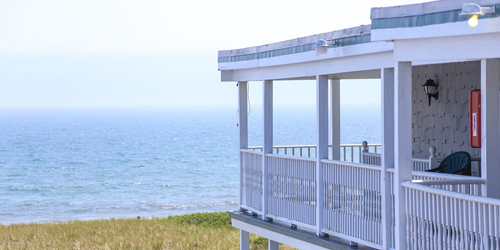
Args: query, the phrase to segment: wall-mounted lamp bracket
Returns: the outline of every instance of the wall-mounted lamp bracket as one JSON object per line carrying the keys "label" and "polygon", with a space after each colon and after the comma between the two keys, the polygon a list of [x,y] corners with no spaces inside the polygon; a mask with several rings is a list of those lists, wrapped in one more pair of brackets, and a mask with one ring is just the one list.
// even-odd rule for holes
{"label": "wall-mounted lamp bracket", "polygon": [[428,103],[429,107],[431,103],[431,97],[432,97],[437,100],[438,100],[439,95],[438,91],[438,87],[439,85],[435,83],[435,81],[431,79],[428,79],[423,85],[425,94],[428,96],[429,104]]}

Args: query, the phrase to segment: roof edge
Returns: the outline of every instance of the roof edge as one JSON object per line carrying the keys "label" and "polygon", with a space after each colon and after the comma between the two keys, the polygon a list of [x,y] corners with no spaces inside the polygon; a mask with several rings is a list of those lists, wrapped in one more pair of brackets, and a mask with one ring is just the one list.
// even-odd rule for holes
{"label": "roof edge", "polygon": [[500,0],[441,0],[437,1],[398,6],[371,8],[371,20],[390,18],[413,16],[416,16],[428,14],[443,12],[454,10],[461,10],[463,3],[475,3],[484,6],[500,4]]}
{"label": "roof edge", "polygon": [[218,57],[227,57],[236,56],[259,53],[263,52],[272,51],[306,45],[314,43],[319,39],[331,40],[352,37],[361,36],[371,34],[371,25],[363,25],[361,26],[323,33],[313,35],[269,44],[257,46],[238,49],[228,50],[224,50],[218,51]]}

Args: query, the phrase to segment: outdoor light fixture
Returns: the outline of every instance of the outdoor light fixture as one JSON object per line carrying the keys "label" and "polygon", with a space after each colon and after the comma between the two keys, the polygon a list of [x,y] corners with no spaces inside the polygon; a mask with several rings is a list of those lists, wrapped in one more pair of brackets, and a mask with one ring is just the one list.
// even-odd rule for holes
{"label": "outdoor light fixture", "polygon": [[438,92],[437,87],[440,86],[436,84],[433,79],[428,79],[424,85],[421,85],[424,87],[424,91],[425,93],[428,97],[429,103],[429,107],[431,103],[431,97],[435,98],[437,101],[438,97]]}
{"label": "outdoor light fixture", "polygon": [[327,55],[327,50],[328,52],[329,45],[334,44],[336,43],[333,41],[329,41],[322,39],[320,39],[316,41],[315,46],[314,45],[315,51],[317,56],[322,56]]}
{"label": "outdoor light fixture", "polygon": [[462,9],[462,13],[461,11],[460,16],[470,16],[468,23],[470,27],[476,27],[478,24],[478,16],[482,16],[486,14],[495,14],[495,10],[494,7],[481,7],[480,5],[473,3],[464,3]]}

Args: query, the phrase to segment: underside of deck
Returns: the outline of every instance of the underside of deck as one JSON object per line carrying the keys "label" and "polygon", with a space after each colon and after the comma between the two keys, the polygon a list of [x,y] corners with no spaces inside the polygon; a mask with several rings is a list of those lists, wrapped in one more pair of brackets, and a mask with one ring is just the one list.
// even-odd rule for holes
{"label": "underside of deck", "polygon": [[235,211],[231,213],[231,220],[233,226],[243,231],[265,237],[272,241],[280,243],[300,249],[327,249],[340,250],[351,249],[366,250],[374,248],[363,246],[350,247],[350,242],[336,237],[328,236],[320,237],[316,236],[315,231],[300,227],[292,227],[291,224],[277,221],[266,221],[262,220],[262,217],[248,212]]}

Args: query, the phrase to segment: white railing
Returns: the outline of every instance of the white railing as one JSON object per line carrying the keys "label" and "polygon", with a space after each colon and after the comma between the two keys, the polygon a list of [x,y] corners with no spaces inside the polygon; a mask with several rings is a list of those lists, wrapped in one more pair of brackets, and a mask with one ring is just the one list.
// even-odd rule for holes
{"label": "white railing", "polygon": [[316,224],[316,184],[316,160],[312,158],[287,156],[283,155],[267,154],[269,180],[268,203],[268,212],[267,217],[275,219],[280,219],[294,224],[313,229]]}
{"label": "white railing", "polygon": [[[439,173],[434,172],[416,171],[412,171],[412,180],[427,181],[438,181],[451,180],[449,181],[457,180],[478,181],[483,180],[479,177],[467,176],[462,175]],[[466,194],[481,196],[481,188],[474,185],[470,186],[464,184],[461,186],[433,186],[433,187],[450,191]],[[395,170],[392,168],[387,170],[389,173],[391,183],[393,183],[393,175]]]}
{"label": "white railing", "polygon": [[[322,160],[318,167],[316,158],[295,156],[280,154],[265,154],[267,181],[268,185],[264,187],[263,165],[264,157],[263,153],[255,149],[241,150],[240,203],[241,208],[269,218],[318,231],[316,220],[318,216],[323,218],[320,232],[335,236],[381,250],[383,244],[382,225],[382,206],[380,154],[361,152],[363,164],[332,160]],[[500,250],[500,211],[498,207],[492,209],[469,198],[480,199],[484,178],[413,170],[413,183],[405,183],[406,193],[413,192],[406,201],[408,224],[408,243],[411,249],[489,249],[493,246]],[[387,194],[391,202],[392,225],[388,225],[387,232],[392,236],[388,245],[395,248],[394,169],[388,169],[390,187]],[[318,185],[316,167],[322,168],[323,196],[323,208],[318,211],[317,200]],[[413,169],[427,169],[437,162],[433,159],[413,159]],[[464,224],[452,224],[453,217],[444,217],[451,213],[458,217],[461,211],[469,215],[467,223],[457,220]],[[414,188],[415,185],[433,190],[432,196]],[[496,224],[487,224],[478,221],[480,216],[494,220]],[[467,200],[454,200],[442,194],[469,197]],[[481,225],[491,227],[482,231],[477,228]],[[299,153],[300,149],[296,149],[290,153]],[[315,149],[315,146],[305,146],[305,148]],[[265,192],[268,197],[262,197]],[[263,202],[268,204],[263,208]]]}
{"label": "white railing", "polygon": [[[429,149],[430,156],[428,159],[424,159],[412,158],[412,167],[413,171],[425,171],[433,168],[437,168],[442,159],[440,160],[436,158],[436,148],[432,145]],[[381,154],[370,152],[362,152],[362,159],[361,163],[378,166],[381,166]],[[471,162],[472,174],[476,176],[480,176],[481,164],[481,157],[472,157]],[[476,170],[477,172],[473,171]]]}
{"label": "white railing", "polygon": [[240,150],[241,167],[240,174],[241,174],[240,187],[241,192],[240,197],[240,207],[259,214],[262,212],[262,192],[263,194],[262,179],[263,176],[262,171],[262,165],[263,159],[262,153],[252,150]]}
{"label": "white railing", "polygon": [[[316,145],[288,145],[286,146],[273,146],[273,154],[286,155],[315,158],[316,156]],[[263,148],[262,146],[250,146],[249,149],[258,151],[262,152]]]}
{"label": "white railing", "polygon": [[[412,174],[412,180],[417,181],[458,181],[463,180],[472,182],[477,181],[481,182],[483,180],[479,177],[475,177],[459,175],[438,173],[431,172],[413,171]],[[437,185],[431,186],[435,188],[466,194],[477,195],[481,195],[481,187],[475,184],[464,184],[457,185]],[[394,191],[394,169],[392,168],[387,170],[389,173],[390,188],[390,192],[392,208],[391,207],[392,215],[392,220],[391,235],[395,235],[395,211],[394,204],[395,200]],[[395,246],[394,237],[392,239],[391,246],[394,247]]]}
{"label": "white railing", "polygon": [[[479,177],[466,176],[462,175],[448,174],[431,172],[413,171],[412,179],[416,181],[472,181],[470,182],[479,181],[483,181],[483,179]],[[481,196],[482,194],[481,192],[482,190],[480,186],[473,184],[462,184],[460,185],[457,184],[453,185],[433,185],[432,187],[460,193]]]}
{"label": "white railing", "polygon": [[406,229],[408,249],[500,249],[500,200],[489,198],[458,193],[430,187],[425,185],[451,186],[456,185],[479,185],[484,184],[484,180],[457,180],[453,181],[431,181],[419,183],[402,183],[405,190],[407,225]]}
{"label": "white railing", "polygon": [[340,145],[341,153],[341,161],[352,162],[361,163],[363,153],[369,152],[373,152],[376,153],[380,152],[381,144],[369,144],[365,141],[360,144],[342,144]]}
{"label": "white railing", "polygon": [[323,160],[323,177],[325,194],[324,207],[324,228],[323,232],[332,235],[360,243],[371,247],[380,248],[382,243],[381,212],[381,185],[380,168],[371,166],[353,163],[348,163],[340,161]]}
{"label": "white railing", "polygon": [[[412,165],[413,171],[424,171],[432,168],[431,163],[432,165],[432,161],[429,159],[421,159],[413,158],[412,161]],[[363,161],[361,162],[364,164],[372,165],[377,166],[381,166],[381,154],[373,153],[363,153],[362,156]]]}
{"label": "white railing", "polygon": [[369,153],[363,153],[362,156],[362,163],[365,164],[377,166],[381,166],[381,154],[375,153],[371,153],[367,152]]}
{"label": "white railing", "polygon": [[[376,153],[380,152],[381,144],[369,144],[364,142],[361,144],[340,144],[341,156],[341,160],[351,162],[357,162],[359,163],[362,156],[363,151],[367,151]],[[316,158],[316,145],[288,145],[286,146],[273,146],[273,154],[285,155]],[[247,148],[249,149],[262,152],[262,146],[252,146]],[[329,148],[332,148],[332,145],[329,145]],[[331,154],[331,149],[328,153]]]}
{"label": "white railing", "polygon": [[412,164],[414,172],[415,171],[423,171],[433,168],[429,165],[431,165],[431,161],[430,163],[429,159],[414,159],[416,158],[412,159]]}

